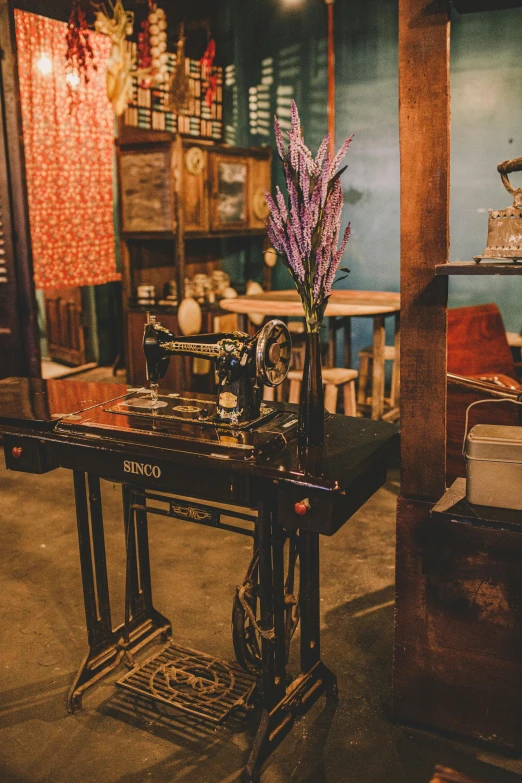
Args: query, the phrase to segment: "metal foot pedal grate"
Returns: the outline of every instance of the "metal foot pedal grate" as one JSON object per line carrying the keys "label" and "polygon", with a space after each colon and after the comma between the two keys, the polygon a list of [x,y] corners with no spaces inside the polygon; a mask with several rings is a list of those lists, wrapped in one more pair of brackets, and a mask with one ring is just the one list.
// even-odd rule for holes
{"label": "metal foot pedal grate", "polygon": [[171,642],[159,651],[138,665],[117,681],[116,685],[175,708],[217,723],[221,721],[234,709],[240,707],[246,708],[256,685],[255,678],[244,672],[238,665],[229,663],[200,652],[181,647]]}

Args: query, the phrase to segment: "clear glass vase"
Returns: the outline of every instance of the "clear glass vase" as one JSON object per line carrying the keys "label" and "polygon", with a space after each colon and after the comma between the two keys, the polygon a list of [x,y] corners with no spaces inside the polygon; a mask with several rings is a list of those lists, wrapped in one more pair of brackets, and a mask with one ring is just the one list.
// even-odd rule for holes
{"label": "clear glass vase", "polygon": [[306,349],[301,390],[298,429],[298,442],[301,447],[321,446],[324,442],[324,397],[322,379],[320,340],[319,330],[306,332]]}

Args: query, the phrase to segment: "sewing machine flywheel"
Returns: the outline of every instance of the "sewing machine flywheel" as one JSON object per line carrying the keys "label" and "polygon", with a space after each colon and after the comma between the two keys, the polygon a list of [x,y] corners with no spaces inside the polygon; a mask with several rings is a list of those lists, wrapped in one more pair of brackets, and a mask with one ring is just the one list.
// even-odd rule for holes
{"label": "sewing machine flywheel", "polygon": [[292,344],[290,333],[285,323],[277,319],[272,319],[259,332],[256,349],[256,356],[257,374],[263,384],[272,387],[277,386],[285,380],[290,365]]}

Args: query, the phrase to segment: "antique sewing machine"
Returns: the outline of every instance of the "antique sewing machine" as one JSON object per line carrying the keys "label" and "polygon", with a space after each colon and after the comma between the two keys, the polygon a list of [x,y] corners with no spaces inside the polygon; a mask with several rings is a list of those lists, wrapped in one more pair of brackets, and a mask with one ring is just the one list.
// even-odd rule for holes
{"label": "antique sewing machine", "polygon": [[[189,413],[191,420],[239,429],[257,424],[274,415],[277,411],[261,404],[263,385],[273,387],[282,383],[287,375],[291,357],[291,337],[287,327],[281,320],[271,320],[252,337],[242,332],[176,336],[149,315],[144,331],[143,346],[146,361],[147,377],[151,386],[151,400],[140,400],[138,408],[142,412],[148,410],[163,417],[182,419]],[[165,374],[168,368],[170,357],[177,354],[215,360],[219,386],[216,402],[210,405],[205,401],[201,405],[175,406],[173,410],[162,411],[162,408],[169,408],[168,401],[158,399],[158,382]],[[125,407],[131,407],[128,401]]]}
{"label": "antique sewing machine", "polygon": [[[177,721],[187,718],[186,732],[199,721],[215,726],[257,708],[262,716],[243,776],[247,783],[259,780],[260,766],[302,712],[307,710],[321,694],[336,695],[336,678],[320,658],[319,534],[332,536],[385,481],[389,454],[396,443],[397,427],[385,422],[330,414],[325,423],[325,447],[302,453],[296,440],[298,406],[275,402],[265,407],[261,400],[262,385],[279,383],[286,375],[291,347],[285,324],[272,320],[253,337],[238,333],[177,338],[153,321],[145,326],[144,348],[151,390],[77,381],[12,378],[0,381],[0,427],[8,469],[42,474],[60,467],[73,471],[79,547],[89,650],[69,693],[69,709],[80,709],[84,692],[120,665],[128,668],[118,677],[116,702],[126,714],[145,702],[160,715],[173,710]],[[148,532],[157,514],[170,519],[175,547],[176,519],[252,538],[252,558],[234,596],[232,646],[238,663],[184,648],[171,639],[171,622],[153,606]],[[121,483],[126,554],[125,619],[121,625],[112,622],[107,573],[100,480]],[[219,381],[218,397],[156,388],[171,356],[178,353],[215,360]],[[300,654],[297,672],[289,672],[290,641],[300,623]],[[175,596],[175,574],[169,573],[170,586]],[[153,642],[157,646],[144,655],[144,648]]]}

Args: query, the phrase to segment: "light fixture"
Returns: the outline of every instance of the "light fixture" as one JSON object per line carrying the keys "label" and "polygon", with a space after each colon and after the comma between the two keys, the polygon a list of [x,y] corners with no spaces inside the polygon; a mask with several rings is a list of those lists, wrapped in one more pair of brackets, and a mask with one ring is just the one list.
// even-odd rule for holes
{"label": "light fixture", "polygon": [[73,89],[77,88],[80,82],[80,77],[77,71],[70,71],[65,75],[65,80],[69,87]]}
{"label": "light fixture", "polygon": [[36,66],[42,75],[46,76],[50,74],[53,68],[52,64],[52,60],[50,56],[46,53],[41,53],[36,63]]}

